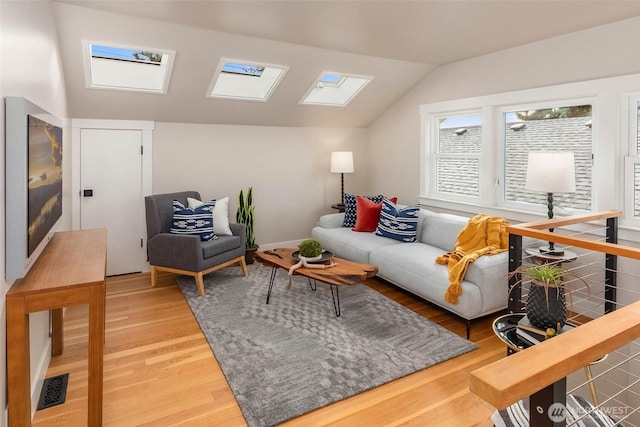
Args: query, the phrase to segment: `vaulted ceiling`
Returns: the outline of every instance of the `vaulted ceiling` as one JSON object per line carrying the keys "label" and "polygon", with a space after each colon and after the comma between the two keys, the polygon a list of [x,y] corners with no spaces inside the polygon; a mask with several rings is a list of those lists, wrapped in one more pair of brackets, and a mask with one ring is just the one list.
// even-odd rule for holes
{"label": "vaulted ceiling", "polygon": [[[338,1],[321,0],[259,1],[124,1],[58,0],[53,2],[71,117],[246,125],[366,127],[438,66],[564,34],[640,15],[640,1],[617,0],[583,1],[512,0]],[[82,50],[82,41],[175,50],[176,56],[168,93],[163,95],[92,89],[86,87]],[[289,70],[268,102],[258,102],[207,98],[206,94],[221,57],[288,66]],[[300,105],[299,101],[323,71],[373,76],[373,81],[346,107]]]}

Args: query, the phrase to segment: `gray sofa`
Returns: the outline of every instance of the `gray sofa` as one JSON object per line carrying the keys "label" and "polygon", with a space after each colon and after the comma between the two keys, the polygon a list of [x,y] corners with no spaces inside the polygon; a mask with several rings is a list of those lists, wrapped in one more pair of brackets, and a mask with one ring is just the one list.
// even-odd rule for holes
{"label": "gray sofa", "polygon": [[157,279],[157,271],[166,271],[195,277],[197,287],[200,295],[204,295],[204,289],[203,276],[221,268],[236,264],[240,266],[246,277],[247,273],[244,255],[245,251],[245,224],[229,223],[233,236],[218,236],[217,240],[201,241],[199,236],[174,234],[170,233],[173,216],[173,203],[174,199],[187,206],[187,197],[201,200],[199,192],[193,191],[181,192],[160,194],[145,197],[146,220],[147,230],[147,247],[149,262],[151,266],[151,284],[155,287]]}
{"label": "gray sofa", "polygon": [[350,228],[342,226],[344,213],[329,214],[321,217],[318,225],[312,229],[312,237],[321,243],[324,249],[332,251],[336,256],[358,262],[377,265],[379,269],[378,276],[467,320],[467,337],[469,333],[470,320],[499,311],[507,307],[507,293],[508,252],[492,255],[481,256],[475,262],[471,263],[461,284],[463,292],[456,305],[445,301],[444,296],[450,283],[447,266],[436,264],[435,259],[454,248],[457,236],[470,218],[460,216],[433,212],[425,209],[420,209],[416,243],[407,243],[384,237],[368,232],[355,232]]}

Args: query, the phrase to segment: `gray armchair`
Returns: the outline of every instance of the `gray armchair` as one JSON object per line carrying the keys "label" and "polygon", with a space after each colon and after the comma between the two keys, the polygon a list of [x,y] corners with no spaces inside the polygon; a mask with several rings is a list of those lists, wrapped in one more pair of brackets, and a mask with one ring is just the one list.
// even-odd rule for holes
{"label": "gray armchair", "polygon": [[245,260],[245,224],[229,223],[233,236],[220,236],[215,240],[202,242],[199,236],[174,234],[170,233],[173,215],[173,200],[177,200],[187,207],[187,197],[200,200],[200,193],[193,191],[180,192],[155,195],[145,197],[146,220],[147,230],[147,246],[148,256],[151,267],[151,285],[156,286],[157,271],[164,271],[193,276],[195,280],[200,295],[205,295],[203,276],[216,270],[236,264],[241,267],[244,275],[248,275]]}

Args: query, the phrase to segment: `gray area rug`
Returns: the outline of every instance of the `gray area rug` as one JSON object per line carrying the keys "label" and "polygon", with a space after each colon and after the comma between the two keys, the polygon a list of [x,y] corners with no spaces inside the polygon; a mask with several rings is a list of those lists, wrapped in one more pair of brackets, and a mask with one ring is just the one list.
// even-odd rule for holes
{"label": "gray area rug", "polygon": [[269,304],[265,303],[271,269],[260,264],[249,265],[249,276],[245,278],[239,268],[222,269],[205,277],[206,296],[199,298],[193,277],[180,276],[176,279],[215,355],[249,426],[270,426],[473,350],[476,345],[420,316],[362,284],[340,287],[341,316],[336,318],[329,286],[318,282],[316,292],[311,290],[306,278],[294,275],[293,286],[287,290],[288,275],[285,270],[279,268]]}

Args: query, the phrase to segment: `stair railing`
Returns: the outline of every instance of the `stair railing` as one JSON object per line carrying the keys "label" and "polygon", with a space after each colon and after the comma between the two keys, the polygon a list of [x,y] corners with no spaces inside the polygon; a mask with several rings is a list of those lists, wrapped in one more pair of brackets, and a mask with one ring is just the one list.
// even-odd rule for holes
{"label": "stair railing", "polygon": [[[617,244],[617,230],[619,211],[604,211],[509,226],[509,271],[515,271],[522,263],[523,237],[538,239],[545,242],[550,241],[603,254],[605,258],[605,299],[604,314],[569,331],[481,368],[472,372],[470,378],[470,390],[498,409],[503,409],[529,396],[530,425],[538,427],[564,425],[553,422],[549,412],[553,404],[566,404],[566,377],[571,374],[640,337],[640,301],[621,307],[616,306],[617,256],[640,260],[640,249]],[[606,241],[599,241],[557,232],[559,228],[573,225],[606,220]],[[520,277],[515,273],[509,280],[509,300],[508,309],[510,313],[522,312]]]}

